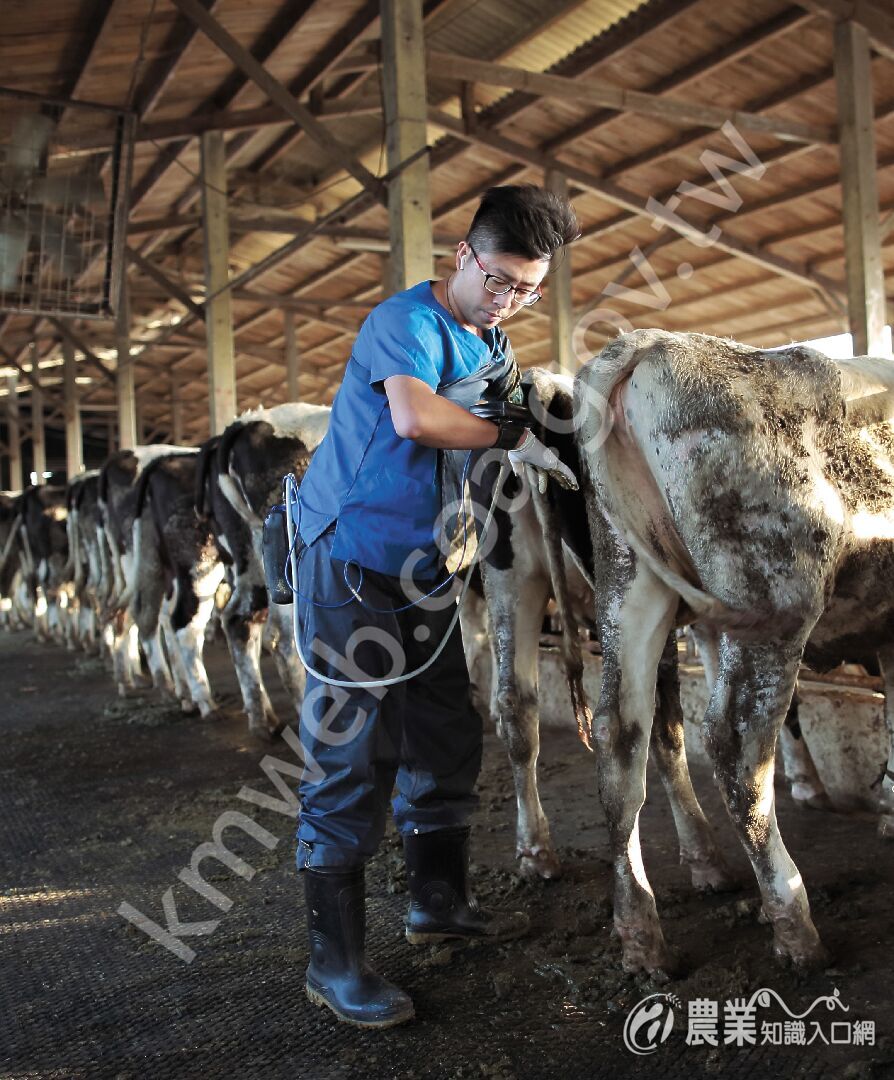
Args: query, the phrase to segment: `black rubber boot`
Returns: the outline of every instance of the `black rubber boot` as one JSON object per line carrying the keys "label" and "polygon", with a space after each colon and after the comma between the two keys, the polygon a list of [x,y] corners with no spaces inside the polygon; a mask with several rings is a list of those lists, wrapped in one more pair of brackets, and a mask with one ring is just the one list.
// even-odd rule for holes
{"label": "black rubber boot", "polygon": [[404,844],[408,885],[411,901],[406,920],[406,938],[413,945],[430,944],[453,939],[499,942],[518,937],[527,932],[530,922],[523,912],[489,911],[480,907],[468,887],[469,827],[457,827],[404,836]]}
{"label": "black rubber boot", "polygon": [[410,997],[397,987],[372,971],[364,961],[365,923],[365,873],[362,865],[356,868],[333,870],[309,869],[303,870],[310,950],[310,962],[306,975],[306,993],[315,1005],[328,1007],[341,1021],[363,1028],[387,1028],[414,1018],[414,1008]]}

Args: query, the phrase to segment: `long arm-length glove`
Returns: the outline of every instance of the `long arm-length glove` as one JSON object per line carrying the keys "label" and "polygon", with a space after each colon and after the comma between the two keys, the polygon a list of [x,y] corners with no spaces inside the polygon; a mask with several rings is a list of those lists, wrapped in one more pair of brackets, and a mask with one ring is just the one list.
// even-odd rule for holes
{"label": "long arm-length glove", "polygon": [[521,476],[525,465],[530,466],[536,474],[538,486],[541,494],[546,493],[548,478],[551,477],[562,486],[571,490],[578,490],[577,480],[571,470],[561,462],[556,453],[537,439],[529,430],[524,440],[516,449],[509,450],[508,454],[511,466],[516,475]]}

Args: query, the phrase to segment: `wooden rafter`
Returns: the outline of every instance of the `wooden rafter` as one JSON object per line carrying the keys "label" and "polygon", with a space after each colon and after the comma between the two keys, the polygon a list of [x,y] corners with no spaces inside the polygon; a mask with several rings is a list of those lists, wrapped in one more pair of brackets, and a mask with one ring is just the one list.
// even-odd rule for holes
{"label": "wooden rafter", "polygon": [[431,70],[449,73],[450,78],[480,82],[489,85],[513,88],[543,97],[584,103],[619,112],[648,116],[676,124],[696,125],[709,128],[719,128],[730,122],[740,129],[773,136],[788,141],[811,143],[833,143],[836,137],[835,127],[810,125],[740,110],[727,109],[667,96],[631,90],[601,81],[586,79],[572,79],[486,62],[435,50],[426,50]]}
{"label": "wooden rafter", "polygon": [[199,319],[205,320],[205,313],[202,305],[194,302],[188,293],[172,280],[159,268],[132,248],[128,247],[126,253],[128,260],[159,285],[165,291],[168,296],[177,300]]}
{"label": "wooden rafter", "polygon": [[850,21],[857,23],[868,32],[873,47],[882,55],[889,59],[894,59],[894,14],[889,3],[883,3],[876,0],[796,0],[802,7],[833,22]]}
{"label": "wooden rafter", "polygon": [[298,102],[284,85],[278,80],[224,29],[222,25],[202,7],[198,0],[171,0],[180,11],[194,22],[213,43],[278,106],[324,150],[328,156],[355,177],[368,192],[381,201],[385,201],[381,183],[359,162],[352,151],[346,147],[304,106]]}
{"label": "wooden rafter", "polygon": [[[655,211],[642,196],[560,160],[507,138],[493,129],[480,126],[473,132],[465,132],[461,121],[436,109],[428,111],[431,122],[469,142],[492,149],[542,170],[553,169],[562,172],[580,187],[603,198],[633,215],[655,220]],[[770,253],[766,253],[743,241],[723,234],[713,242],[720,249],[762,266],[811,288],[834,294],[841,290],[836,283],[819,279],[803,268]],[[668,218],[667,225],[684,236],[702,233],[704,228]]]}

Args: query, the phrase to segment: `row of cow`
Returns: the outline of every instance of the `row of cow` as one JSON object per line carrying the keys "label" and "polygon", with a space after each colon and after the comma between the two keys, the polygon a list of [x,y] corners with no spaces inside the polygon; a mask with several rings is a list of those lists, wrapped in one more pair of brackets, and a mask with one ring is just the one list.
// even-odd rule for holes
{"label": "row of cow", "polygon": [[[490,710],[507,744],[518,797],[517,851],[522,874],[550,878],[561,872],[537,789],[539,734],[537,659],[541,623],[550,597],[555,597],[563,625],[562,656],[578,726],[586,741],[590,730],[577,625],[595,624],[604,653],[604,677],[592,730],[600,789],[615,857],[615,918],[626,968],[660,972],[672,968],[639,852],[638,818],[645,796],[645,763],[649,747],[669,798],[684,860],[697,888],[724,888],[732,879],[692,788],[684,752],[674,627],[692,622],[702,644],[711,695],[705,733],[722,793],[754,867],[778,952],[806,966],[824,958],[799,876],[779,837],[773,806],[773,760],[781,727],[785,766],[796,797],[809,806],[822,800],[822,787],[795,725],[783,727],[802,654],[819,667],[879,657],[887,679],[892,603],[878,586],[894,561],[894,444],[889,423],[894,379],[883,365],[865,358],[840,366],[804,348],[768,354],[708,337],[648,331],[621,336],[572,381],[537,369],[522,382],[537,432],[582,479],[579,493],[550,484],[545,494],[505,470],[491,537],[480,561],[481,587],[463,610],[463,632],[472,672],[485,649],[493,658]],[[328,408],[294,404],[246,414],[199,449],[156,445],[116,453],[98,473],[84,474],[64,489],[40,488],[0,503],[0,594],[7,621],[33,620],[39,634],[106,648],[121,694],[139,680],[142,654],[156,686],[208,717],[217,709],[201,656],[207,626],[224,581],[230,591],[220,615],[252,733],[269,738],[279,728],[259,669],[262,640],[271,648],[290,700],[300,702],[304,675],[291,644],[291,610],[268,603],[261,563],[262,521],[289,471],[300,479],[328,424]],[[472,502],[488,507],[500,475],[498,455],[469,483]],[[887,832],[894,824],[894,754],[878,795]]]}

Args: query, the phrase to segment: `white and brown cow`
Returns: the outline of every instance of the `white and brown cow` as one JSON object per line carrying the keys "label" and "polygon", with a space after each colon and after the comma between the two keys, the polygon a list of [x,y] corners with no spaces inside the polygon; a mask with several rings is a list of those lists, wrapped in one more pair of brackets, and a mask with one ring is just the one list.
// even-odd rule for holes
{"label": "white and brown cow", "polygon": [[[705,336],[652,330],[622,335],[582,369],[575,382],[578,440],[587,473],[594,554],[596,604],[604,656],[603,682],[595,725],[599,784],[615,856],[615,924],[622,942],[625,968],[658,972],[672,965],[640,854],[638,821],[645,794],[645,760],[655,701],[655,676],[669,630],[677,623],[696,621],[718,639],[717,656],[703,732],[724,800],[759,882],[765,915],[773,924],[775,953],[805,967],[823,964],[827,956],[813,925],[803,881],[780,836],[774,809],[774,762],[777,736],[790,702],[802,656],[819,666],[877,653],[894,704],[894,596],[877,584],[894,574],[894,369],[866,358],[840,366],[806,347],[767,352]],[[894,813],[891,760],[882,795],[888,814]]]}
{"label": "white and brown cow", "polygon": [[[582,682],[583,668],[577,626],[592,621],[593,555],[584,496],[550,481],[545,495],[507,471],[503,484],[503,495],[493,521],[491,540],[485,542],[481,563],[487,625],[483,627],[480,607],[475,627],[475,599],[470,589],[462,628],[467,645],[489,639],[493,666],[491,713],[506,744],[513,771],[518,807],[516,849],[521,874],[530,877],[554,878],[562,871],[538,792],[536,768],[539,751],[538,654],[542,622],[551,596],[557,600],[563,630],[561,658],[579,731],[590,726]],[[700,889],[728,887],[732,879],[693,791],[685,754],[675,637],[668,634],[658,676],[658,693],[651,751],[672,808],[679,839],[681,860],[689,869],[694,886]],[[571,380],[537,368],[526,373],[522,383],[525,400],[534,415],[533,431],[577,474],[580,466],[575,443]],[[471,497],[479,508],[476,515],[479,524],[492,498],[498,465],[494,462],[482,471],[472,469]]]}

